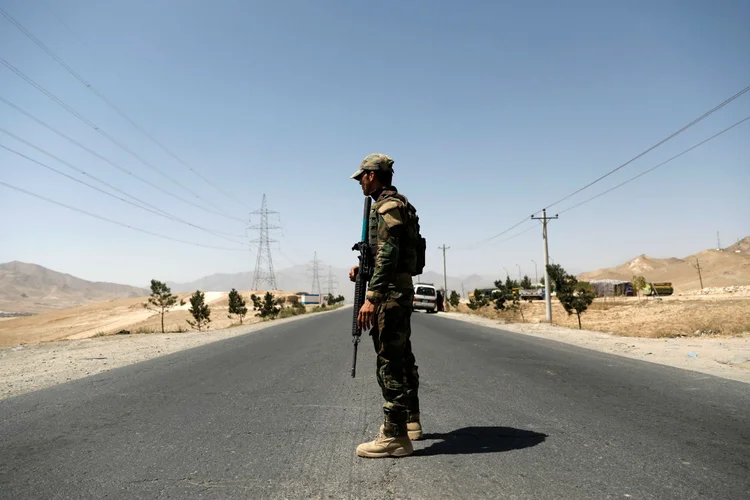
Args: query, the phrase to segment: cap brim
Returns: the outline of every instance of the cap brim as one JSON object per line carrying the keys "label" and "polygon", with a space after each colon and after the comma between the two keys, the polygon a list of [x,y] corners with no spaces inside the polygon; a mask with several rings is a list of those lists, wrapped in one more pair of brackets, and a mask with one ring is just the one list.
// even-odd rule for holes
{"label": "cap brim", "polygon": [[350,176],[351,179],[353,179],[357,180],[364,174],[365,170],[360,168],[355,173]]}

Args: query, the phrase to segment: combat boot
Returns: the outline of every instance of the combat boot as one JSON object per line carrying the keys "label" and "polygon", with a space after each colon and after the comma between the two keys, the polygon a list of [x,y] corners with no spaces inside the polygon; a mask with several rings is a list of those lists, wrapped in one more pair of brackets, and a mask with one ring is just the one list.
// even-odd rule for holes
{"label": "combat boot", "polygon": [[360,444],[356,449],[356,454],[361,457],[373,458],[394,457],[401,457],[413,454],[413,447],[409,438],[405,432],[389,431],[385,429],[385,425],[381,425],[379,431],[378,435],[373,441]]}
{"label": "combat boot", "polygon": [[418,440],[422,439],[423,435],[422,428],[420,420],[420,413],[409,413],[407,420],[407,433],[410,440]]}

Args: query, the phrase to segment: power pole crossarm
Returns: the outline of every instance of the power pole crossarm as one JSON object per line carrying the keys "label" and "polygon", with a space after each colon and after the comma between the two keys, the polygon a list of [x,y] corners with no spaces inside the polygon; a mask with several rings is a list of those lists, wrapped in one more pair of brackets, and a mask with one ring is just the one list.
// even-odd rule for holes
{"label": "power pole crossarm", "polygon": [[558,215],[551,217],[546,216],[546,209],[543,209],[543,217],[537,217],[531,216],[531,219],[536,220],[541,220],[543,228],[544,258],[545,297],[546,307],[546,320],[551,323],[552,319],[551,302],[551,289],[549,275],[547,268],[549,264],[548,239],[547,226],[548,220],[558,219]]}

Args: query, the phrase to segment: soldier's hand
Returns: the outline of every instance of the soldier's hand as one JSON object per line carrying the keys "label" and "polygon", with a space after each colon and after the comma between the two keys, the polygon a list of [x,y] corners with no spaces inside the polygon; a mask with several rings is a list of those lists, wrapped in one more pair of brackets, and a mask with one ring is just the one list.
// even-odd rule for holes
{"label": "soldier's hand", "polygon": [[349,279],[353,282],[355,281],[356,277],[356,273],[358,272],[359,266],[356,266],[352,267],[349,273]]}
{"label": "soldier's hand", "polygon": [[366,330],[370,328],[374,323],[374,319],[376,307],[369,300],[365,300],[365,301],[359,312],[358,317],[358,325],[362,330]]}

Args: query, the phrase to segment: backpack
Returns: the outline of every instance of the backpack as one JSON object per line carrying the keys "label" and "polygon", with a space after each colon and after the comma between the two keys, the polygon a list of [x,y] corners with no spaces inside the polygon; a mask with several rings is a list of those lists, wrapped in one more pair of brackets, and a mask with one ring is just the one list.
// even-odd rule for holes
{"label": "backpack", "polygon": [[410,203],[406,197],[399,193],[393,195],[401,199],[404,204],[404,210],[406,217],[407,232],[410,251],[406,252],[405,259],[408,269],[412,276],[417,276],[423,273],[426,261],[426,240],[421,234],[419,219],[416,208]]}

